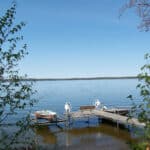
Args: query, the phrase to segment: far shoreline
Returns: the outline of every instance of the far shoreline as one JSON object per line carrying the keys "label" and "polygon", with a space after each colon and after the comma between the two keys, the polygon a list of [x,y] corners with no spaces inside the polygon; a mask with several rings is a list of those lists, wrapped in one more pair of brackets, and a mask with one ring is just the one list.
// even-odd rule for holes
{"label": "far shoreline", "polygon": [[[65,78],[21,78],[18,80],[25,81],[68,81],[83,80],[111,80],[126,79],[138,79],[138,76],[122,76],[118,77],[79,77]],[[0,81],[9,81],[13,79],[11,79],[0,79]]]}
{"label": "far shoreline", "polygon": [[29,78],[23,79],[21,80],[28,81],[70,81],[73,80],[71,81],[76,80],[107,80],[112,79],[110,80],[125,79],[136,79],[139,77],[135,76],[124,76],[120,77],[79,77],[65,78]]}

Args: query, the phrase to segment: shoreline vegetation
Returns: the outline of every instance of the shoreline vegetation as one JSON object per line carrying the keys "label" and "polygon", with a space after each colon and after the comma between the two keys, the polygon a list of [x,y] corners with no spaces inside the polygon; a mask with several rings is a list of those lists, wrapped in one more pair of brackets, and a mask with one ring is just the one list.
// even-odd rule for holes
{"label": "shoreline vegetation", "polygon": [[[119,77],[79,77],[65,78],[30,78],[20,79],[23,81],[65,81],[69,80],[67,81],[72,80],[101,80],[112,79],[116,80],[114,79],[118,80],[116,79],[136,79],[139,77],[135,76],[119,76],[121,77],[117,76]],[[8,81],[11,79],[0,79],[0,81]]]}

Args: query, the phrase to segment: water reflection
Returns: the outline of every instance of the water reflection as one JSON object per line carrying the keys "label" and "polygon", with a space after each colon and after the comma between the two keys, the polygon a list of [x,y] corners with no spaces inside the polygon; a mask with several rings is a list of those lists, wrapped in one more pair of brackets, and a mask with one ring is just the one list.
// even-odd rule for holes
{"label": "water reflection", "polygon": [[110,147],[117,143],[116,148],[119,148],[119,144],[122,147],[126,147],[126,149],[129,149],[128,144],[127,146],[126,142],[132,142],[135,140],[129,132],[125,129],[119,129],[113,126],[112,126],[105,124],[100,124],[99,126],[91,127],[74,128],[66,130],[62,130],[62,129],[55,127],[57,126],[47,127],[48,126],[37,128],[36,130],[36,134],[41,137],[42,137],[44,143],[56,146],[57,144],[57,147],[62,147],[66,148],[69,147],[73,148],[77,146],[78,146],[81,148],[83,146],[88,146],[86,147],[93,145],[99,147],[99,146],[103,147],[107,147],[109,145]]}
{"label": "water reflection", "polygon": [[35,129],[36,134],[42,137],[44,143],[54,144],[57,143],[57,137],[54,133],[49,130],[48,126],[45,126],[41,127]]}

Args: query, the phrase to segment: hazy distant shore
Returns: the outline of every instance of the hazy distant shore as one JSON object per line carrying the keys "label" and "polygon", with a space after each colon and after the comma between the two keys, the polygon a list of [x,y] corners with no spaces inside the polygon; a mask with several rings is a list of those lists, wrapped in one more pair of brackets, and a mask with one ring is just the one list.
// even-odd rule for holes
{"label": "hazy distant shore", "polygon": [[[27,81],[56,81],[71,80],[97,80],[112,79],[136,79],[139,77],[135,76],[124,76],[120,77],[80,77],[66,78],[30,78],[22,79],[20,80]],[[2,81],[9,81],[9,79],[0,79]]]}

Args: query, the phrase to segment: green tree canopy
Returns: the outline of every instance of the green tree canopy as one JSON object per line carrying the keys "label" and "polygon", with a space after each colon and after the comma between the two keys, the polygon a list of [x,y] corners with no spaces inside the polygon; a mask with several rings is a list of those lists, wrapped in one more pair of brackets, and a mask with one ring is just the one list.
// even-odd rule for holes
{"label": "green tree canopy", "polygon": [[[31,142],[27,136],[27,131],[31,129],[29,127],[30,123],[30,119],[29,114],[31,106],[32,107],[35,100],[31,98],[34,93],[32,89],[32,83],[28,81],[23,81],[21,80],[25,78],[25,76],[23,77],[19,76],[19,62],[27,53],[27,45],[22,42],[23,41],[23,37],[20,32],[25,25],[25,23],[21,22],[17,24],[15,24],[16,7],[16,3],[13,3],[11,7],[6,11],[4,15],[0,17],[0,149],[15,149],[13,148],[19,146],[19,144],[24,142],[29,144],[29,142]],[[28,109],[28,112],[23,110]],[[24,137],[23,139],[20,137]]]}

